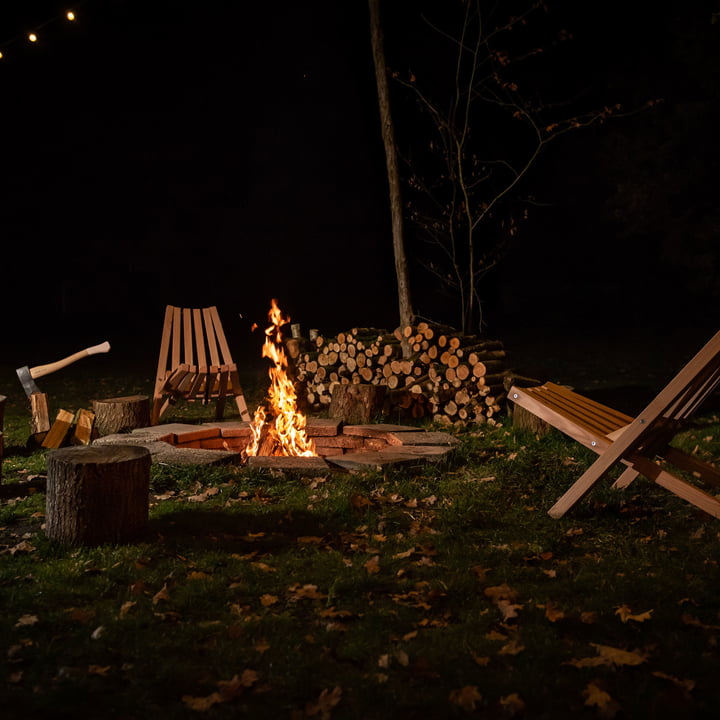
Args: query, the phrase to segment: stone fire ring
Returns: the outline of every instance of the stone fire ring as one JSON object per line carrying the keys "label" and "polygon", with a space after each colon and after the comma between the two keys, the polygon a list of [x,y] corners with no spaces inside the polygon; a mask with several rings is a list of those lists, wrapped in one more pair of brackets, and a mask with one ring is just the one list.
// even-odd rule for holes
{"label": "stone fire ring", "polygon": [[[360,472],[380,469],[384,466],[400,463],[437,460],[444,457],[459,441],[448,433],[422,430],[409,426],[389,424],[347,425],[336,419],[308,418],[306,432],[316,445],[317,457],[248,457],[246,466],[284,471],[321,472],[335,470]],[[172,465],[196,465],[243,464],[242,451],[250,440],[250,423],[241,421],[219,421],[200,424],[168,423],[135,430],[129,433],[113,434],[95,439],[94,445],[138,445],[148,448],[153,463]]]}

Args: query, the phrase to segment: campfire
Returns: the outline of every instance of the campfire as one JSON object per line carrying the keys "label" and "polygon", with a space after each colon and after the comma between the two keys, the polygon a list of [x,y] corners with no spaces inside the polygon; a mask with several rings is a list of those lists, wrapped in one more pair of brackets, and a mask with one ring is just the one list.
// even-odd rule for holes
{"label": "campfire", "polygon": [[266,336],[261,356],[269,358],[272,364],[269,370],[270,385],[266,399],[256,410],[250,425],[251,439],[244,451],[246,456],[300,456],[317,457],[314,441],[308,438],[306,430],[306,416],[297,410],[297,398],[294,385],[287,372],[288,362],[283,346],[281,328],[290,321],[290,317],[284,317],[274,298],[268,316],[271,325],[264,331]]}

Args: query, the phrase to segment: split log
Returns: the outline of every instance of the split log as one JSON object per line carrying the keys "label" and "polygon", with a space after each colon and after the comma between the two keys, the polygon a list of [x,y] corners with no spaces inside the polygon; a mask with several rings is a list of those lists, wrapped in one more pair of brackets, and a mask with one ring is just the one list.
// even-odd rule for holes
{"label": "split log", "polygon": [[71,443],[77,445],[89,445],[96,436],[94,425],[94,421],[95,417],[94,413],[86,409],[81,409],[77,411],[74,420],[74,428]]}
{"label": "split log", "polygon": [[328,412],[329,417],[339,419],[348,424],[365,424],[371,422],[382,413],[387,387],[383,385],[359,384],[351,384],[349,385],[336,385],[333,389]]}
{"label": "split log", "polygon": [[40,392],[35,392],[30,395],[31,421],[31,441],[39,446],[41,445],[50,429],[51,425],[49,417],[49,410],[47,394]]}
{"label": "split log", "polygon": [[144,395],[134,395],[94,400],[92,404],[95,415],[95,428],[99,436],[128,432],[138,428],[150,426],[150,406],[149,397]]}
{"label": "split log", "polygon": [[2,479],[2,460],[4,448],[3,436],[4,416],[4,406],[7,398],[4,395],[0,395],[0,483]]}
{"label": "split log", "polygon": [[46,435],[42,443],[42,448],[54,449],[59,448],[63,445],[74,422],[75,418],[74,414],[61,408],[52,426]]}
{"label": "split log", "polygon": [[137,540],[147,528],[149,501],[150,452],[145,447],[121,445],[91,446],[70,447],[49,451],[47,459],[46,535],[52,540],[67,544],[96,545],[107,543],[125,543]]}

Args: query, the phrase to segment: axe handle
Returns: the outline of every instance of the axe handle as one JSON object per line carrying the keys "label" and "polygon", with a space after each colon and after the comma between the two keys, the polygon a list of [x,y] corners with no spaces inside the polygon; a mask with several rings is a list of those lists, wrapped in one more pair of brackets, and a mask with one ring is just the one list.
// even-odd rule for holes
{"label": "axe handle", "polygon": [[55,362],[30,368],[30,376],[34,379],[52,373],[69,365],[87,356],[100,353],[107,353],[110,349],[110,345],[107,341],[98,345],[87,348]]}

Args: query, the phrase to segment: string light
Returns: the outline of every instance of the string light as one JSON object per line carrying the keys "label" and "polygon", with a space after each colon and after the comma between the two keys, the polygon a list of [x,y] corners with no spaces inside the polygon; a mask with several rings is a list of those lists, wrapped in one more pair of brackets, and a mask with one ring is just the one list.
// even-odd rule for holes
{"label": "string light", "polygon": [[0,60],[5,59],[7,48],[15,43],[24,41],[33,44],[38,43],[40,36],[40,31],[49,25],[59,20],[63,20],[71,22],[75,22],[77,18],[77,14],[76,10],[78,5],[83,5],[91,0],[77,0],[76,9],[68,9],[64,11],[62,15],[53,17],[38,25],[34,28],[23,35],[11,39],[0,44]]}

